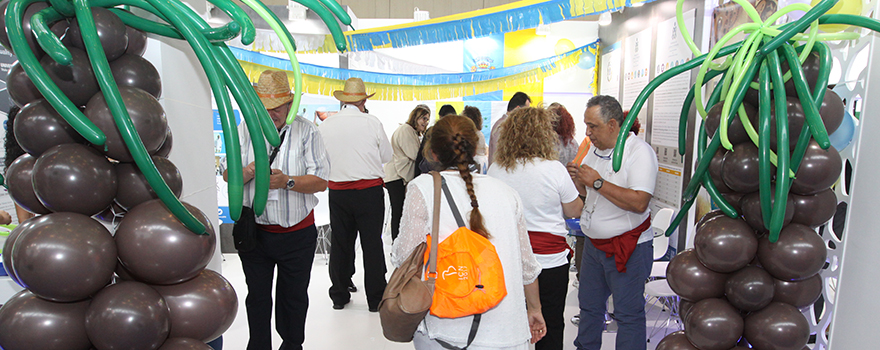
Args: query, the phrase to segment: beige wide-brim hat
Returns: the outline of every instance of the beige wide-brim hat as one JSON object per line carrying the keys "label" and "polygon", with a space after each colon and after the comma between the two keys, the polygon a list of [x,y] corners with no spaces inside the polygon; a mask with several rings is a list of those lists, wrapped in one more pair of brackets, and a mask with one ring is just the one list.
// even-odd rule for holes
{"label": "beige wide-brim hat", "polygon": [[287,103],[293,100],[293,95],[290,90],[290,86],[287,74],[284,72],[276,70],[266,70],[261,73],[255,89],[261,101],[267,110],[274,109]]}
{"label": "beige wide-brim hat", "polygon": [[342,102],[358,102],[372,97],[374,94],[367,95],[363,80],[359,78],[350,78],[345,81],[344,90],[336,90],[332,93],[336,99]]}

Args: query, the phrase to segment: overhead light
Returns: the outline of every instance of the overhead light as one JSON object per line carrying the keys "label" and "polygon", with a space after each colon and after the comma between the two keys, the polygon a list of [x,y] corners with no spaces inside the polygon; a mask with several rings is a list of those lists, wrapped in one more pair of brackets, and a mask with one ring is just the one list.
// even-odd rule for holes
{"label": "overhead light", "polygon": [[605,12],[599,15],[598,24],[602,26],[606,26],[612,23],[612,16],[610,12]]}
{"label": "overhead light", "polygon": [[414,7],[414,21],[422,21],[430,19],[429,12],[430,11],[420,11],[418,7]]}
{"label": "overhead light", "polygon": [[644,2],[638,2],[637,3],[633,3],[632,2],[631,7],[641,7],[646,3]]}

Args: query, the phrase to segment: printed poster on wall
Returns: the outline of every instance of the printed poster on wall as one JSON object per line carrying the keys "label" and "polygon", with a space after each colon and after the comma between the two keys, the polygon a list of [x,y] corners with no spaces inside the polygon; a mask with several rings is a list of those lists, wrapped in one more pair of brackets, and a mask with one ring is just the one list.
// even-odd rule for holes
{"label": "printed poster on wall", "polygon": [[[653,28],[650,27],[625,39],[624,50],[625,56],[624,60],[623,79],[624,83],[623,87],[622,104],[623,110],[630,110],[640,93],[650,80],[649,71],[652,48],[652,42],[651,37]],[[638,118],[642,126],[638,136],[644,139],[645,136],[644,129],[647,124],[647,105],[644,105],[639,112]]]}
{"label": "printed poster on wall", "polygon": [[[654,92],[651,129],[651,143],[657,153],[660,169],[655,187],[654,200],[672,208],[679,208],[683,179],[683,160],[679,153],[678,146],[679,120],[686,93],[690,87],[691,73],[688,71],[668,80],[658,87]],[[655,60],[655,74],[661,74],[692,59],[692,53],[683,39],[677,20],[673,17],[657,24],[657,46]],[[683,17],[686,28],[689,32],[693,31],[695,16],[695,10],[691,10],[684,13]]]}
{"label": "printed poster on wall", "polygon": [[602,49],[600,71],[600,81],[599,85],[600,91],[600,95],[608,95],[620,100],[620,91],[621,47],[620,41]]}

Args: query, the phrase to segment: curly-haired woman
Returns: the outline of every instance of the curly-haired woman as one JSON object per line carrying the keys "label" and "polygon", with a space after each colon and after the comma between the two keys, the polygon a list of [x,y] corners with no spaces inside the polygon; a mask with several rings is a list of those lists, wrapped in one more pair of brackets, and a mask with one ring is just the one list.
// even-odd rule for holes
{"label": "curly-haired woman", "polygon": [[532,248],[543,269],[538,277],[543,314],[548,330],[547,335],[536,344],[536,349],[563,349],[564,322],[563,314],[568,284],[568,269],[571,251],[566,241],[567,230],[564,218],[579,216],[583,203],[565,166],[559,162],[556,147],[557,135],[552,126],[553,114],[545,109],[528,107],[518,109],[510,113],[502,128],[498,142],[498,149],[488,174],[513,187],[519,194],[524,204],[525,219]]}

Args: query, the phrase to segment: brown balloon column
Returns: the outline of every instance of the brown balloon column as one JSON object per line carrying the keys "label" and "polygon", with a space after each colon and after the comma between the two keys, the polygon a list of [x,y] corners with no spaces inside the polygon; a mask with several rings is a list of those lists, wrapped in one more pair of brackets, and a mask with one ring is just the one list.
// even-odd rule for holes
{"label": "brown balloon column", "polygon": [[[24,106],[13,131],[27,153],[19,158],[8,168],[7,179],[11,197],[18,205],[38,215],[15,228],[3,248],[3,263],[13,280],[26,288],[0,307],[0,348],[7,350],[148,349],[211,349],[205,344],[222,335],[233,322],[238,307],[236,294],[229,282],[216,272],[205,269],[215,250],[216,234],[206,215],[193,206],[183,203],[208,230],[203,236],[190,232],[158,199],[133,161],[102,95],[82,44],[77,23],[63,19],[51,27],[70,51],[74,62],[69,66],[61,65],[32,45],[47,73],[62,90],[107,137],[105,146],[90,145],[53,109],[18,65],[10,71],[9,88],[15,103]],[[164,111],[157,99],[161,94],[161,82],[157,69],[141,56],[145,51],[146,33],[124,25],[117,15],[101,7],[92,7],[98,33],[127,110],[142,142],[175,195],[180,196],[183,185],[178,168],[166,158],[173,142]],[[30,16],[47,7],[45,3],[34,3],[25,13],[26,33],[30,34]],[[5,4],[0,6],[0,16],[6,12]],[[0,41],[8,47],[1,29]],[[96,218],[110,222],[104,226]]]}
{"label": "brown balloon column", "polygon": [[[745,343],[758,350],[802,350],[810,339],[810,325],[802,311],[815,303],[823,290],[823,281],[819,273],[825,266],[828,247],[816,229],[830,220],[835,213],[837,199],[830,187],[837,182],[842,170],[841,155],[832,147],[824,151],[812,139],[796,172],[786,201],[785,212],[781,219],[784,225],[776,242],[770,242],[766,223],[759,192],[759,165],[757,148],[746,136],[738,117],[728,133],[734,146],[732,151],[720,150],[715,154],[709,166],[709,174],[719,190],[742,217],[729,218],[718,210],[707,213],[697,223],[693,249],[684,251],[674,257],[668,265],[667,272],[670,287],[682,298],[681,313],[685,331],[671,334],[659,343],[657,349],[685,349],[718,350],[738,349]],[[843,117],[843,104],[838,95],[828,90],[819,112],[829,133],[837,129]],[[789,129],[793,148],[805,120],[802,106],[791,88],[787,92]],[[719,103],[710,110],[706,125],[710,136],[718,126]],[[755,125],[757,110],[746,104],[750,121]],[[774,116],[771,149],[775,152],[777,148]],[[752,91],[745,101],[757,99],[757,94]],[[809,71],[816,67],[808,67],[812,61],[808,58],[804,70]],[[771,184],[771,193],[775,193],[775,179]]]}

